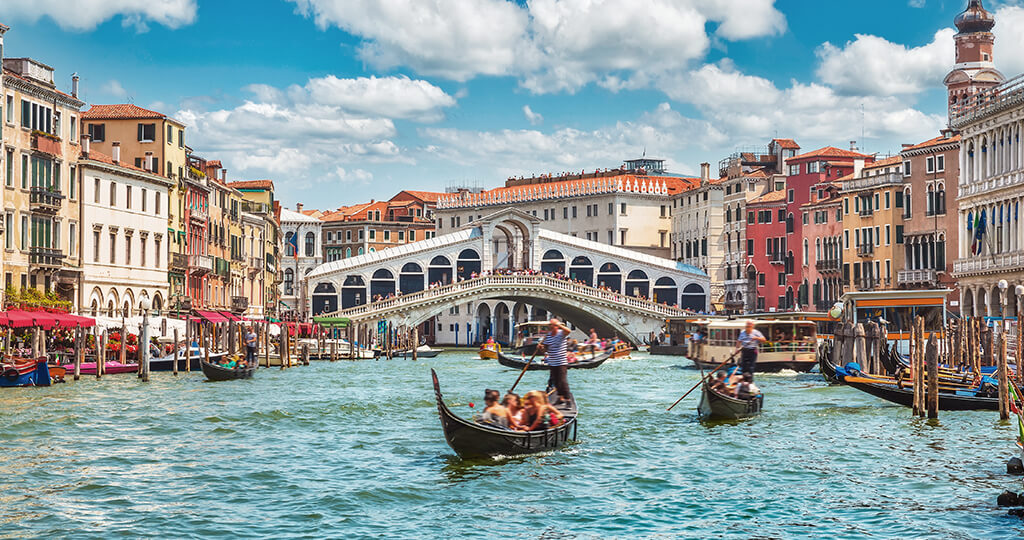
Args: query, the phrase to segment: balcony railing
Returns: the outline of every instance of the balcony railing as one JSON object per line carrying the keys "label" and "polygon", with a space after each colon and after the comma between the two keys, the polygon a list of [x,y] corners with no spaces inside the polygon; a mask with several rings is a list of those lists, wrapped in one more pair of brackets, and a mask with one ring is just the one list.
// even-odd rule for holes
{"label": "balcony railing", "polygon": [[247,309],[249,305],[249,301],[247,297],[243,296],[233,296],[231,299],[231,311],[236,312],[243,312]]}
{"label": "balcony railing", "polygon": [[938,278],[937,271],[933,269],[921,269],[917,270],[902,270],[897,273],[897,283],[902,286],[905,285],[932,285],[936,283]]}
{"label": "balcony railing", "polygon": [[874,244],[863,244],[857,246],[857,252],[858,256],[867,257],[873,256],[874,252]]}
{"label": "balcony railing", "polygon": [[212,271],[213,268],[212,263],[212,258],[207,255],[189,255],[189,272],[198,275],[206,274]]}
{"label": "balcony railing", "polygon": [[41,269],[50,269],[61,268],[63,265],[64,254],[59,249],[39,247],[31,247],[29,253],[29,266]]}
{"label": "balcony railing", "polygon": [[840,270],[840,261],[837,259],[824,259],[816,262],[815,265],[816,268],[819,273],[838,273]]}
{"label": "balcony railing", "polygon": [[863,207],[858,213],[860,217],[869,217],[873,216],[873,209],[869,208],[865,209]]}
{"label": "balcony railing", "polygon": [[892,184],[901,184],[906,181],[901,172],[897,172],[851,179],[843,183],[843,191],[854,191]]}
{"label": "balcony railing", "polygon": [[178,253],[171,253],[170,264],[170,270],[173,271],[185,272],[188,267],[188,256],[184,254]]}
{"label": "balcony railing", "polygon": [[189,212],[190,219],[195,221],[199,223],[206,223],[208,220],[208,214],[207,210],[198,208],[192,208]]}
{"label": "balcony railing", "polygon": [[254,257],[250,256],[248,259],[248,265],[247,263],[249,277],[251,277],[257,274],[263,270],[265,265],[265,259],[262,257]]}
{"label": "balcony railing", "polygon": [[264,215],[270,213],[270,205],[265,203],[251,202],[242,202],[242,211],[247,213],[254,214]]}
{"label": "balcony railing", "polygon": [[64,196],[59,193],[51,191],[47,188],[43,187],[32,187],[30,191],[30,211],[34,213],[41,213],[52,214],[56,213],[60,210]]}
{"label": "balcony railing", "polygon": [[40,132],[33,132],[31,138],[31,144],[32,150],[52,155],[58,157],[62,155],[61,145],[61,141],[58,137]]}
{"label": "balcony railing", "polygon": [[984,256],[958,260],[954,264],[954,272],[957,276],[975,274],[982,274],[1009,271],[1016,271],[1024,266],[1024,251],[1017,251],[1009,253]]}
{"label": "balcony railing", "polygon": [[785,254],[781,253],[772,253],[770,256],[770,264],[786,264],[786,258]]}

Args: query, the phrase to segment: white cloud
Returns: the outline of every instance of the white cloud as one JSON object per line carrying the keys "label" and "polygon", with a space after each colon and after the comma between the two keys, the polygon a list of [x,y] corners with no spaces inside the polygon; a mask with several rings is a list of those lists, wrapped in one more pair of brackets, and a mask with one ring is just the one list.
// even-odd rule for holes
{"label": "white cloud", "polygon": [[406,77],[362,77],[351,79],[340,79],[332,75],[322,78],[312,79],[301,89],[294,88],[289,92],[293,99],[303,99],[326,105],[334,105],[351,112],[374,115],[383,115],[393,118],[412,119],[424,121],[436,121],[442,119],[441,109],[456,105],[455,99],[433,84],[422,80],[411,80]]}
{"label": "white cloud", "polygon": [[540,113],[535,113],[530,107],[529,105],[524,105],[522,110],[525,116],[531,125],[540,125],[543,121],[543,117]]}
{"label": "white cloud", "polygon": [[342,167],[337,167],[334,173],[334,175],[339,181],[349,183],[359,183],[364,184],[373,179],[372,173],[362,169],[357,169],[349,171]]}
{"label": "white cloud", "polygon": [[62,28],[80,31],[90,30],[102,23],[117,16],[122,16],[125,26],[134,26],[140,31],[145,31],[147,23],[152,22],[172,28],[176,28],[194,22],[197,10],[196,0],[75,0],[71,3],[67,0],[3,0],[4,17],[9,20],[25,20],[34,22],[42,17],[50,17]]}
{"label": "white cloud", "polygon": [[1024,11],[1024,7],[1017,5],[1006,5],[995,10],[996,24],[993,31],[996,37],[994,49],[994,58],[996,65],[1006,77],[1011,78],[1016,76],[1024,71],[1024,54],[1020,54],[1024,49]]}
{"label": "white cloud", "polygon": [[785,19],[770,0],[530,0],[523,5],[507,0],[393,0],[385,3],[373,0],[293,0],[299,12],[312,17],[321,28],[336,26],[364,40],[359,48],[362,59],[380,70],[407,65],[418,72],[463,81],[479,75],[517,76],[522,86],[535,93],[574,91],[594,81],[613,89],[638,87],[649,83],[649,74],[681,69],[705,55],[710,45],[707,25],[717,25],[716,36],[729,41],[781,34],[786,28]]}
{"label": "white cloud", "polygon": [[111,79],[101,87],[101,90],[110,96],[120,100],[124,99],[128,96],[128,92],[123,87],[119,81]]}
{"label": "white cloud", "polygon": [[877,36],[858,34],[855,40],[848,42],[840,48],[828,42],[822,44],[817,51],[820,63],[817,73],[822,81],[844,94],[884,96],[898,94],[916,94],[926,89],[941,86],[944,76],[951,69],[955,55],[953,36],[954,30],[947,28],[935,33],[931,42],[922,46],[909,48]]}

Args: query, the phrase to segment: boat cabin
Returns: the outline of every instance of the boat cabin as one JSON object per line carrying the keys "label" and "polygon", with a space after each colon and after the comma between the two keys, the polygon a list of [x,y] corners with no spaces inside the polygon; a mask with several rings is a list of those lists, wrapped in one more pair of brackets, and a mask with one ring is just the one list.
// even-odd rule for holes
{"label": "boat cabin", "polygon": [[692,342],[691,358],[698,366],[712,369],[725,360],[731,357],[735,351],[739,335],[744,329],[748,321],[754,321],[756,330],[760,331],[768,341],[760,345],[756,371],[765,372],[775,372],[787,369],[798,371],[809,371],[816,363],[817,335],[817,325],[814,321],[765,318],[745,318],[726,320],[707,320],[699,323],[699,329]]}

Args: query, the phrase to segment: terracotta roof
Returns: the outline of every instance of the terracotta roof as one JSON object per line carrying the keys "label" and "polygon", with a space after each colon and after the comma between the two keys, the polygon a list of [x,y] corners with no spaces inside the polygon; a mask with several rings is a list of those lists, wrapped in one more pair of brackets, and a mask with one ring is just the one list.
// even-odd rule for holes
{"label": "terracotta roof", "polygon": [[792,139],[773,139],[772,143],[773,141],[778,146],[783,149],[798,149],[801,147]]}
{"label": "terracotta roof", "polygon": [[80,153],[80,159],[86,159],[117,166],[137,172],[158,176],[156,173],[137,167],[127,161],[123,161],[115,163],[111,156],[107,155],[95,150],[91,150],[88,154]]}
{"label": "terracotta roof", "polygon": [[902,152],[905,152],[939,145],[955,143],[961,140],[960,134],[957,134],[952,137],[946,137],[942,135],[924,142],[908,147],[902,149]]}
{"label": "terracotta roof", "polygon": [[391,199],[393,200],[399,196],[403,193],[408,194],[423,201],[436,203],[439,197],[443,193],[424,191],[404,190]]}
{"label": "terracotta roof", "polygon": [[274,190],[273,180],[251,180],[249,181],[238,181],[230,182],[226,185],[235,189],[255,189]]}
{"label": "terracotta roof", "polygon": [[322,217],[325,213],[319,210],[314,209],[312,210],[303,210],[301,213],[308,216],[318,218]]}
{"label": "terracotta roof", "polygon": [[81,113],[82,119],[142,119],[155,118],[159,119],[166,118],[164,114],[139,107],[133,104],[113,104],[109,105],[94,105],[89,109]]}
{"label": "terracotta roof", "polygon": [[830,146],[825,147],[787,159],[787,161],[791,161],[814,157],[834,157],[856,159],[871,159],[873,156],[849,150],[845,150]]}
{"label": "terracotta roof", "polygon": [[723,176],[719,178],[713,178],[709,179],[709,184],[716,185],[722,184],[723,183],[729,180],[728,176]]}
{"label": "terracotta roof", "polygon": [[902,156],[896,155],[875,162],[869,165],[865,165],[864,170],[872,170],[881,168],[890,167],[897,164],[901,164],[903,160]]}
{"label": "terracotta roof", "polygon": [[750,201],[748,204],[769,203],[780,202],[786,200],[786,194],[785,190],[775,190],[760,196]]}
{"label": "terracotta roof", "polygon": [[11,70],[5,68],[2,70],[5,77],[13,77],[34,85],[40,86],[70,99],[75,100],[79,99],[56,88],[41,84],[33,80],[27,78]]}
{"label": "terracotta roof", "polygon": [[207,167],[211,167],[222,168],[222,162],[219,160],[211,160],[213,161],[208,161],[206,164]]}
{"label": "terracotta roof", "polygon": [[759,168],[748,173],[741,175],[746,178],[761,178],[769,176],[763,169]]}

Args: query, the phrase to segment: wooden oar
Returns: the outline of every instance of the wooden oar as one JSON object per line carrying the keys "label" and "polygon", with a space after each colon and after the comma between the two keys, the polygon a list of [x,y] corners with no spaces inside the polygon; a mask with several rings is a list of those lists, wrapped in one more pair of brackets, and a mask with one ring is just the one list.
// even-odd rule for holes
{"label": "wooden oar", "polygon": [[669,411],[673,408],[699,386],[709,377],[719,370],[720,368],[724,366],[733,359],[739,351],[736,351],[728,358],[720,364],[706,376],[702,376],[701,380],[690,389],[681,397],[666,410]]}
{"label": "wooden oar", "polygon": [[508,391],[507,393],[512,393],[520,381],[540,349],[539,344],[535,349],[535,351],[531,357],[522,370],[517,379],[513,385]]}

